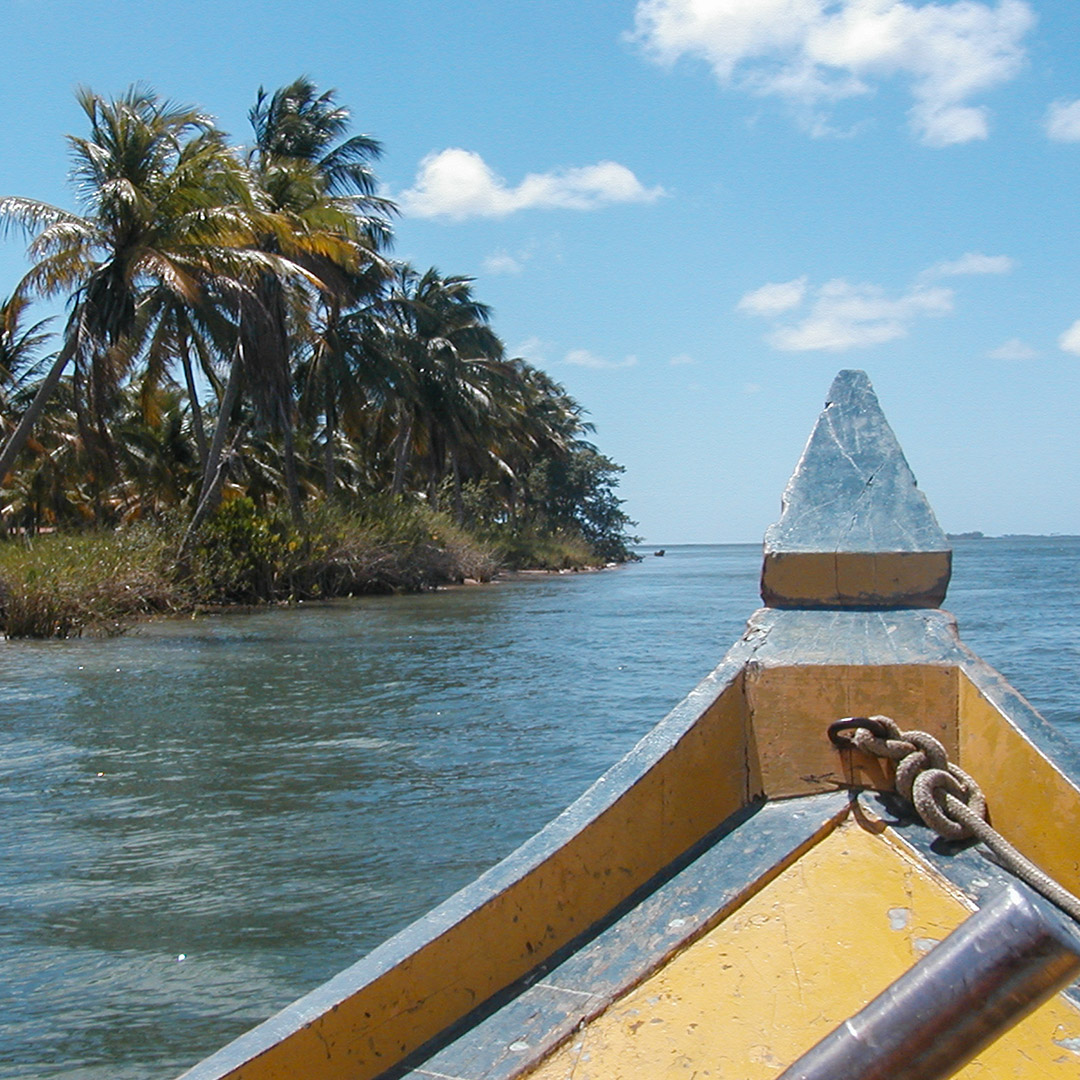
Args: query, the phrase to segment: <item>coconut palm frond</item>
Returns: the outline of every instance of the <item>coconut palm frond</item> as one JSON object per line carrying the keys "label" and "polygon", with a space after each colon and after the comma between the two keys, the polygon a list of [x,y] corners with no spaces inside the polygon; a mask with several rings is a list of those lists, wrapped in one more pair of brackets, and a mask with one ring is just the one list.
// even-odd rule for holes
{"label": "coconut palm frond", "polygon": [[81,221],[78,216],[53,205],[36,200],[14,196],[0,197],[0,228],[5,236],[12,227],[18,227],[27,233],[34,234],[49,226],[62,222],[75,224]]}

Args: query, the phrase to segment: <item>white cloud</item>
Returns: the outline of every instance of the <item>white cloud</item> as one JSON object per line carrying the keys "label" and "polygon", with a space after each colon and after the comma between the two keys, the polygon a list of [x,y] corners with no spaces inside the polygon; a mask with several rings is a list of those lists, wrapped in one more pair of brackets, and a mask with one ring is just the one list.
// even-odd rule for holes
{"label": "white cloud", "polygon": [[[852,284],[840,278],[821,285],[813,294],[809,310],[798,322],[776,327],[767,338],[771,344],[782,351],[837,351],[880,344],[905,336],[913,322],[920,318],[947,314],[953,309],[953,290],[942,287],[931,288],[918,283],[899,296],[889,296],[881,287],[871,284]],[[776,311],[756,310],[740,301],[739,308],[753,314],[773,315]]]}
{"label": "white cloud", "polygon": [[609,160],[588,166],[527,175],[517,187],[511,187],[487,165],[479,154],[458,147],[427,155],[421,162],[414,185],[396,197],[404,214],[416,217],[447,217],[457,221],[472,217],[501,217],[525,209],[535,208],[589,210],[615,203],[646,203],[654,201],[664,194],[661,187],[646,188],[627,167]]}
{"label": "white cloud", "polygon": [[671,357],[669,361],[670,365],[675,366],[680,366],[691,365],[696,363],[695,359],[690,355],[686,353],[681,353]]}
{"label": "white cloud", "polygon": [[519,343],[515,349],[511,350],[511,356],[524,358],[533,363],[544,363],[548,344],[536,336],[530,336]]}
{"label": "white cloud", "polygon": [[807,284],[806,276],[788,282],[767,284],[744,295],[737,304],[737,310],[757,315],[775,315],[799,306],[803,301]]}
{"label": "white cloud", "polygon": [[760,95],[774,95],[788,100],[812,134],[826,132],[829,107],[839,101],[872,93],[876,83],[896,78],[908,84],[913,101],[909,116],[912,128],[925,145],[943,146],[987,137],[988,111],[970,100],[1016,76],[1025,59],[1022,40],[1036,20],[1030,5],[1022,0],[1001,0],[995,5],[974,0],[917,4],[896,0],[638,0],[634,36],[655,60],[670,64],[685,56],[708,62],[719,82]]}
{"label": "white cloud", "polygon": [[612,361],[583,349],[576,349],[567,353],[564,359],[565,363],[595,370],[611,370],[636,366],[638,362],[637,357],[633,355],[628,356],[620,361]]}
{"label": "white cloud", "polygon": [[483,261],[482,266],[486,272],[494,274],[520,274],[524,269],[524,259],[513,257],[509,253],[500,251],[487,256]]}
{"label": "white cloud", "polygon": [[1059,347],[1063,351],[1077,355],[1080,355],[1080,319],[1071,325],[1059,338]]}
{"label": "white cloud", "polygon": [[969,252],[955,260],[939,262],[923,273],[925,277],[979,275],[1008,273],[1014,268],[1014,261],[1007,255],[989,256],[976,252]]}
{"label": "white cloud", "polygon": [[1070,142],[1080,141],[1080,100],[1059,100],[1049,106],[1045,122],[1045,129],[1048,137],[1054,140]]}
{"label": "white cloud", "polygon": [[1039,354],[1033,347],[1017,338],[1011,338],[988,353],[989,358],[1010,361],[1024,361],[1037,358]]}
{"label": "white cloud", "polygon": [[840,350],[884,343],[907,335],[911,323],[921,317],[947,314],[952,310],[953,292],[945,288],[928,289],[917,287],[897,297],[889,297],[881,287],[870,284],[854,284],[838,279],[826,283],[818,290],[809,314],[799,325],[777,328],[769,338],[776,347],[785,351]]}
{"label": "white cloud", "polygon": [[[917,319],[947,315],[954,309],[954,289],[934,284],[936,278],[1008,273],[1015,264],[1009,256],[969,252],[956,259],[942,261],[919,273],[906,291],[891,295],[879,286],[871,283],[854,284],[838,278],[810,290],[806,276],[784,283],[770,283],[743,295],[735,309],[750,315],[776,318],[789,312],[797,321],[778,323],[767,337],[773,346],[784,351],[841,350],[884,343],[906,336]],[[1025,349],[1021,342],[1009,342],[999,348],[1014,345]],[[808,303],[809,307],[800,316],[796,313]],[[1076,333],[1080,353],[1080,330]]]}

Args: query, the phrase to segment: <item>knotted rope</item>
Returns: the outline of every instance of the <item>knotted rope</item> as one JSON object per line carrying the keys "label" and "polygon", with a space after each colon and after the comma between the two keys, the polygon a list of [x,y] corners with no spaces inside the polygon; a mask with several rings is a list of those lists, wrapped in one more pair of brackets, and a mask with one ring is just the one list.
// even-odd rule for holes
{"label": "knotted rope", "polygon": [[945,840],[960,840],[973,837],[989,848],[1001,865],[1079,922],[1080,900],[1033,864],[988,823],[986,800],[976,781],[948,759],[945,749],[938,739],[923,730],[902,731],[890,717],[878,715],[870,717],[851,717],[839,720],[829,726],[828,735],[834,745],[843,750],[857,749],[871,756],[882,757],[896,762],[895,784],[897,792],[913,805],[921,820]]}

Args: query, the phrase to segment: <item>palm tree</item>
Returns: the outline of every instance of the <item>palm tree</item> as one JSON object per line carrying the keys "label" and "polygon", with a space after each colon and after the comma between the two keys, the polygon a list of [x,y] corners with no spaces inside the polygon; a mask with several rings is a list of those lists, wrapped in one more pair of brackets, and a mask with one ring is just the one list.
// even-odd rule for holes
{"label": "palm tree", "polygon": [[514,521],[529,505],[531,479],[537,467],[566,460],[580,435],[592,429],[592,425],[583,420],[581,406],[551,377],[520,357],[509,361],[509,406],[502,411],[492,458],[497,467],[492,471],[493,497],[500,501],[507,520]]}
{"label": "palm tree", "polygon": [[17,294],[0,303],[0,429],[6,426],[6,418],[14,411],[16,395],[28,382],[40,360],[40,353],[50,336],[46,328],[51,319],[44,319],[26,328],[22,323],[30,302],[28,297]]}
{"label": "palm tree", "polygon": [[421,275],[409,265],[399,265],[390,294],[384,303],[391,349],[399,359],[394,475],[391,490],[395,494],[402,492],[410,459],[419,454],[426,462],[428,501],[437,506],[439,484],[449,468],[454,482],[455,509],[460,517],[463,455],[478,448],[507,400],[504,392],[511,383],[511,370],[503,360],[503,345],[490,326],[490,308],[473,298],[471,277],[443,277],[433,267]]}
{"label": "palm tree", "polygon": [[269,171],[275,161],[303,161],[313,165],[332,196],[354,196],[356,211],[373,213],[384,219],[395,210],[391,202],[374,197],[379,184],[371,164],[381,156],[382,149],[378,141],[367,135],[356,135],[339,142],[349,130],[350,111],[335,101],[336,91],[332,89],[320,95],[310,79],[302,76],[269,96],[260,86],[255,106],[248,112],[256,140],[251,156],[260,171]]}
{"label": "palm tree", "polygon": [[[301,518],[295,463],[293,374],[299,346],[305,339],[319,359],[327,360],[343,374],[333,331],[344,303],[356,302],[376,290],[388,272],[380,251],[389,241],[388,217],[394,204],[376,196],[377,181],[371,166],[382,150],[370,136],[358,135],[339,142],[348,130],[350,113],[336,103],[333,89],[320,95],[311,81],[303,77],[269,95],[261,88],[249,114],[256,140],[247,158],[269,208],[289,223],[289,231],[265,234],[258,245],[267,252],[283,255],[307,272],[315,291],[290,296],[278,276],[265,274],[260,284],[257,309],[249,314],[246,325],[260,336],[242,354],[247,357],[248,385],[258,413],[283,435],[286,484],[293,518]],[[313,340],[310,307],[324,305],[322,341]],[[325,440],[331,457],[336,417],[332,406],[326,414]]]}
{"label": "palm tree", "polygon": [[312,432],[322,425],[323,475],[324,492],[333,495],[336,481],[336,457],[338,436],[343,424],[354,430],[358,427],[369,403],[367,370],[356,359],[369,356],[370,331],[366,329],[370,321],[370,309],[361,302],[350,305],[351,310],[345,310],[338,296],[332,295],[324,298],[311,325],[312,335],[305,354],[296,367],[296,379],[299,391],[298,407]]}
{"label": "palm tree", "polygon": [[[121,521],[150,516],[181,505],[198,470],[197,452],[184,421],[183,398],[178,390],[158,388],[129,387],[123,395],[122,407],[114,427],[118,458],[122,465],[120,482],[109,493]],[[152,408],[147,408],[147,397],[152,398]]]}
{"label": "palm tree", "polygon": [[209,449],[197,384],[196,369],[220,400],[223,390],[216,363],[220,358],[230,356],[236,347],[237,328],[232,311],[237,307],[238,283],[234,283],[224,296],[219,282],[211,278],[204,282],[201,294],[195,304],[183,302],[166,288],[152,287],[141,301],[140,321],[144,328],[144,366],[142,376],[142,396],[151,403],[157,390],[170,383],[175,364],[180,365],[201,477],[205,470]]}
{"label": "palm tree", "polygon": [[[6,434],[14,425],[9,419],[25,404],[24,400],[32,388],[32,378],[41,362],[41,353],[50,336],[45,329],[50,319],[41,320],[29,326],[24,325],[24,317],[29,306],[28,297],[16,295],[0,303],[0,434]],[[7,518],[10,508],[6,499],[0,502],[0,518]],[[0,489],[4,486],[5,473],[0,473]]]}
{"label": "palm tree", "polygon": [[198,304],[207,278],[237,273],[247,261],[244,251],[265,227],[265,215],[255,214],[245,169],[229,150],[210,118],[192,109],[164,102],[148,90],[136,87],[111,103],[83,88],[77,97],[90,125],[89,138],[69,137],[74,162],[73,171],[84,213],[80,215],[36,200],[16,197],[0,198],[0,220],[18,225],[34,236],[28,250],[35,264],[19,285],[19,295],[70,293],[72,298],[61,349],[0,455],[0,476],[10,469],[69,364],[75,362],[76,403],[84,436],[96,445],[101,457],[111,456],[107,419],[118,388],[140,355],[140,300],[151,287],[164,291],[180,305]]}

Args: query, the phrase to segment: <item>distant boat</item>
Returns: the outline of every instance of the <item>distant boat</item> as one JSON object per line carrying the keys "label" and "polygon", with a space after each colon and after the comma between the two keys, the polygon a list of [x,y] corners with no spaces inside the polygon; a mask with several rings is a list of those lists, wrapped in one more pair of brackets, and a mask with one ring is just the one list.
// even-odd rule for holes
{"label": "distant boat", "polygon": [[658,557],[662,557],[666,555],[666,550],[662,548],[655,550],[654,555]]}
{"label": "distant boat", "polygon": [[895,793],[895,764],[845,742],[859,728],[935,758],[937,746],[982,786],[994,825],[1012,845],[1068,890],[1079,891],[1080,764],[1077,753],[994,671],[960,642],[952,616],[941,609],[951,572],[951,551],[861,371],[841,371],[784,496],[782,515],[765,536],[761,607],[716,669],[559,817],[481,877],[348,969],[190,1070],[185,1080],[373,1080],[377,1077],[482,1080],[690,1076],[760,1080],[853,1080],[858,1077],[1077,1077],[1080,1064],[1080,1009],[1058,989],[1080,969],[1080,940],[1063,915],[975,847],[942,842]]}

